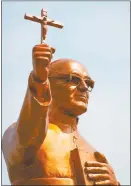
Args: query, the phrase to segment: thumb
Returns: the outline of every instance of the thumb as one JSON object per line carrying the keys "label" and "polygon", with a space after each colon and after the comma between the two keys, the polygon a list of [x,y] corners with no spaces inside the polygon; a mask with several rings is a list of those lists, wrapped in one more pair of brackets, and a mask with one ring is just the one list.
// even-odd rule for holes
{"label": "thumb", "polygon": [[98,162],[104,163],[108,163],[108,162],[105,156],[103,156],[105,155],[97,151],[95,151],[94,154],[95,157]]}
{"label": "thumb", "polygon": [[55,48],[51,47],[52,54],[54,54],[56,50]]}

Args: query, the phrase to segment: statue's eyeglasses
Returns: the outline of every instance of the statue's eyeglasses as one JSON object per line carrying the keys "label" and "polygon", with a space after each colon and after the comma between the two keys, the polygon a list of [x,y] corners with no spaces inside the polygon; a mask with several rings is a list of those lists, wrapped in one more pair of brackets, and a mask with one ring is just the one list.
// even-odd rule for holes
{"label": "statue's eyeglasses", "polygon": [[64,81],[68,83],[70,83],[75,86],[79,86],[79,85],[83,80],[84,82],[85,83],[87,87],[89,92],[91,92],[94,86],[94,81],[92,79],[88,78],[84,78],[84,79],[76,75],[72,74],[64,74],[63,76],[63,74],[59,76],[49,76],[49,79],[59,79]]}

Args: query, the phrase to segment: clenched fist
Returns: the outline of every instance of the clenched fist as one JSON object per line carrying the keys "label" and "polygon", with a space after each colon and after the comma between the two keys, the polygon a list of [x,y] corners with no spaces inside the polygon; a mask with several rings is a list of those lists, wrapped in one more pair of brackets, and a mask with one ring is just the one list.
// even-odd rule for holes
{"label": "clenched fist", "polygon": [[55,49],[50,47],[49,45],[45,44],[41,44],[34,46],[34,47],[32,51],[32,55],[33,67],[33,75],[36,81],[37,80],[39,82],[44,82],[46,81],[48,76],[49,66],[51,61],[52,55],[55,51]]}

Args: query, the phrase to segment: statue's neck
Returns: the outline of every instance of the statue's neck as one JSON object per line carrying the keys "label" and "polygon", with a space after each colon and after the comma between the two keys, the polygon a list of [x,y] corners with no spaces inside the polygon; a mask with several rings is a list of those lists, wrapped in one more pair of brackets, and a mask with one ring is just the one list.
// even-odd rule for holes
{"label": "statue's neck", "polygon": [[64,110],[57,107],[51,106],[49,110],[49,122],[54,124],[58,126],[62,131],[66,133],[70,133],[74,131],[72,130],[77,131],[77,124],[78,120],[77,117],[72,116],[72,115]]}

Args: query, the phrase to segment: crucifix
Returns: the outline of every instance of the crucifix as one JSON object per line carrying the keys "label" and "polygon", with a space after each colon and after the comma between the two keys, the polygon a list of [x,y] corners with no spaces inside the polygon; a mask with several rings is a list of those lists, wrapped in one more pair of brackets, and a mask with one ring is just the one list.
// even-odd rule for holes
{"label": "crucifix", "polygon": [[47,25],[62,29],[63,27],[63,25],[55,21],[48,18],[47,17],[47,13],[46,9],[42,9],[41,12],[41,17],[28,15],[26,14],[24,15],[24,19],[30,20],[41,24],[41,43],[44,43],[46,38],[47,30]]}

